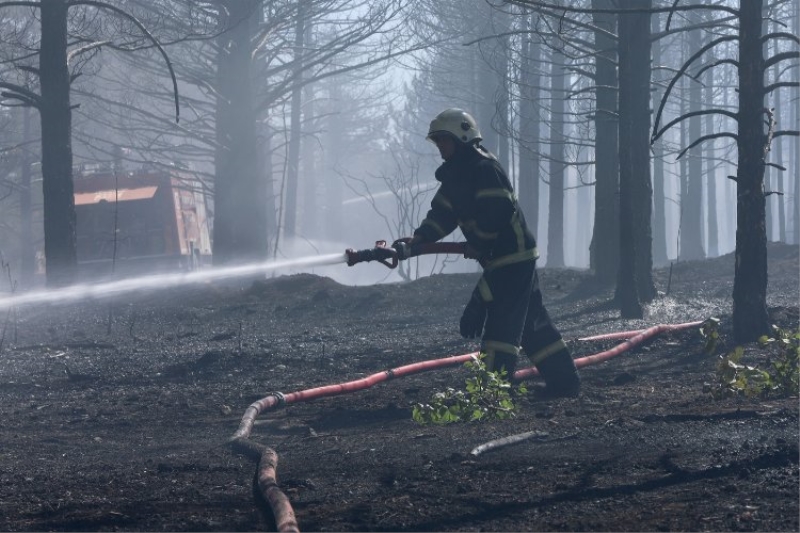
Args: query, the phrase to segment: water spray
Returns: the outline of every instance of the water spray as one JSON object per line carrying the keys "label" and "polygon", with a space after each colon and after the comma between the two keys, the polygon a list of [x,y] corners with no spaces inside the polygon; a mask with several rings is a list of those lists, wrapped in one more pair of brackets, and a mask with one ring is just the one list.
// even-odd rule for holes
{"label": "water spray", "polygon": [[279,269],[293,267],[310,267],[332,265],[346,263],[349,267],[361,262],[378,261],[390,268],[397,268],[398,261],[426,254],[457,254],[466,255],[466,243],[460,242],[414,244],[410,245],[401,240],[388,247],[385,240],[377,241],[374,248],[356,251],[348,248],[344,253],[338,253],[278,261],[271,261],[177,273],[156,274],[92,284],[77,284],[61,288],[35,291],[0,298],[0,309],[27,304],[54,303],[63,303],[85,299],[100,298],[137,291],[160,289],[171,287],[253,275]]}
{"label": "water spray", "polygon": [[49,303],[61,303],[90,298],[99,298],[142,290],[160,289],[175,286],[248,276],[283,268],[296,267],[309,267],[339,264],[347,262],[346,253],[331,254],[279,261],[269,261],[226,267],[206,269],[190,272],[158,274],[136,277],[94,284],[78,284],[61,288],[36,291],[0,298],[0,309],[26,304]]}

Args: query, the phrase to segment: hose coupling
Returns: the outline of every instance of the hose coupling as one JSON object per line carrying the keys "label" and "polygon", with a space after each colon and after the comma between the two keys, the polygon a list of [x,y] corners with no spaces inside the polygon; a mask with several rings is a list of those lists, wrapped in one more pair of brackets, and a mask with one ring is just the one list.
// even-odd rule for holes
{"label": "hose coupling", "polygon": [[276,406],[279,407],[285,405],[286,401],[285,396],[283,393],[279,392],[272,392],[267,395],[269,396],[273,396],[275,397],[277,402]]}

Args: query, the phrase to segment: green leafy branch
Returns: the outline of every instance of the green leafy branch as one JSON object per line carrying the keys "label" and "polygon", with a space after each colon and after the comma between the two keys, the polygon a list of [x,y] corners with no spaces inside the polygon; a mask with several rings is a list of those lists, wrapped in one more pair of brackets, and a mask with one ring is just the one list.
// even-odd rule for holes
{"label": "green leafy branch", "polygon": [[413,405],[412,418],[420,424],[445,424],[463,421],[498,420],[513,418],[516,414],[517,407],[512,399],[514,394],[525,394],[527,390],[523,383],[514,388],[507,378],[505,370],[495,371],[488,370],[481,354],[476,360],[466,362],[465,367],[473,373],[465,382],[465,390],[458,390],[449,387],[443,391],[435,393],[428,404],[420,403]]}
{"label": "green leafy branch", "polygon": [[708,391],[716,398],[740,395],[751,397],[784,397],[798,394],[800,387],[800,371],[797,363],[800,358],[800,330],[794,331],[782,329],[773,325],[773,336],[761,336],[758,342],[761,348],[772,348],[763,369],[756,365],[751,365],[743,363],[744,349],[739,345],[733,351],[721,356],[717,366],[716,384]]}
{"label": "green leafy branch", "polygon": [[721,342],[721,338],[719,330],[720,319],[713,317],[711,317],[702,324],[699,331],[701,336],[705,339],[703,351],[706,355],[710,355],[714,353]]}

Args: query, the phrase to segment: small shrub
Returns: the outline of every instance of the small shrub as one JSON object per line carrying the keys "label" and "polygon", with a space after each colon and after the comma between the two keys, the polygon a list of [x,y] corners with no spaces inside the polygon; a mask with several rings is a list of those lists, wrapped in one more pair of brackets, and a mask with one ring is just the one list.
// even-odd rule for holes
{"label": "small shrub", "polygon": [[758,340],[761,348],[773,348],[766,361],[764,368],[743,363],[744,349],[737,346],[733,351],[721,356],[717,366],[716,383],[709,391],[716,398],[740,395],[751,397],[784,397],[797,394],[800,387],[800,371],[797,366],[800,355],[800,331],[792,331],[773,326],[773,336],[764,336]]}
{"label": "small shrub", "polygon": [[771,357],[771,384],[774,390],[783,395],[797,394],[800,387],[800,369],[798,363],[800,359],[800,329],[793,331],[783,329],[773,325],[773,337],[764,336],[759,339],[759,343],[763,348],[774,344],[777,348],[777,353]]}
{"label": "small shrub", "polygon": [[705,340],[703,351],[706,355],[711,355],[715,353],[718,346],[721,342],[719,330],[720,319],[713,317],[711,317],[702,324],[699,331],[701,335]]}
{"label": "small shrub", "polygon": [[435,393],[428,404],[417,403],[413,407],[412,418],[420,424],[445,424],[463,421],[498,420],[514,418],[517,408],[513,400],[513,394],[525,394],[527,390],[523,383],[514,388],[506,377],[506,371],[488,371],[481,355],[478,359],[465,363],[465,367],[472,371],[473,375],[466,379],[464,391],[451,388]]}

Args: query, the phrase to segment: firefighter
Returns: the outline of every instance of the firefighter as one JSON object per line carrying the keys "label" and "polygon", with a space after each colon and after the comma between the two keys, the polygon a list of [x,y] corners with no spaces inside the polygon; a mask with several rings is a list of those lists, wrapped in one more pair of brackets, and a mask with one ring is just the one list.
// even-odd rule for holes
{"label": "firefighter", "polygon": [[521,349],[537,368],[546,385],[537,393],[546,397],[573,397],[579,394],[580,380],[575,364],[561,335],[553,324],[543,304],[535,262],[538,256],[535,239],[526,222],[506,173],[493,154],[479,144],[482,138],[474,117],[460,109],[448,109],[433,118],[426,138],[436,145],[444,161],[434,174],[440,184],[425,218],[410,238],[399,239],[396,244],[410,245],[438,241],[459,227],[467,240],[469,250],[467,257],[477,259],[483,267],[483,274],[473,292],[460,320],[460,333],[467,338],[481,338],[481,351],[488,369],[493,371],[505,369],[510,380],[516,368],[518,355]]}

